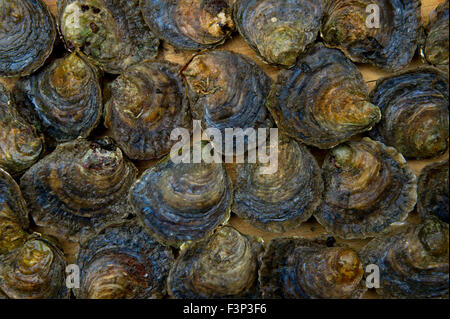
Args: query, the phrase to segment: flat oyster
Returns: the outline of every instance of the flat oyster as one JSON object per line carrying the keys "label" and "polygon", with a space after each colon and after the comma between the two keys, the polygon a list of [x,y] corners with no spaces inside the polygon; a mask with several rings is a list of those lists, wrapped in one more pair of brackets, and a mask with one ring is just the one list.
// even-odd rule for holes
{"label": "flat oyster", "polygon": [[448,298],[449,288],[449,226],[435,217],[425,219],[420,225],[409,225],[383,235],[374,239],[359,252],[364,265],[375,264],[380,268],[380,287],[376,292],[384,298],[437,298],[441,297]]}
{"label": "flat oyster", "polygon": [[338,50],[326,48],[322,45],[318,44],[305,55],[300,58],[295,67],[289,70],[283,70],[278,74],[278,78],[272,89],[267,105],[279,128],[282,132],[306,144],[327,149],[346,141],[356,134],[370,130],[380,119],[380,109],[369,102],[368,89],[358,68]]}
{"label": "flat oyster", "polygon": [[367,289],[362,281],[363,275],[363,267],[355,251],[345,247],[327,247],[324,241],[318,240],[313,241],[297,238],[276,238],[271,241],[262,258],[262,264],[259,275],[263,298],[274,299],[336,299],[361,298]]}
{"label": "flat oyster", "polygon": [[121,219],[128,216],[132,211],[127,199],[128,190],[136,178],[137,170],[133,164],[124,158],[121,150],[108,138],[91,141],[80,139],[58,145],[55,151],[40,161],[27,171],[21,179],[20,185],[31,215],[37,225],[53,229],[59,236],[71,239],[76,241],[93,233],[104,225]]}
{"label": "flat oyster", "polygon": [[180,299],[234,298],[259,298],[258,270],[263,249],[261,241],[251,236],[241,234],[230,226],[224,226],[216,231],[213,235],[197,243],[183,247],[179,256],[170,272],[168,282],[169,294]]}
{"label": "flat oyster", "polygon": [[0,76],[12,77],[29,75],[42,66],[53,50],[53,46],[57,35],[56,25],[53,17],[48,9],[46,4],[41,0],[1,0],[0,5]]}
{"label": "flat oyster", "polygon": [[417,179],[401,154],[393,148],[364,137],[360,142],[353,141],[342,144],[329,151],[322,166],[325,188],[323,202],[314,214],[319,223],[324,226],[328,233],[347,239],[373,237],[394,223],[404,221],[415,206],[417,198]]}

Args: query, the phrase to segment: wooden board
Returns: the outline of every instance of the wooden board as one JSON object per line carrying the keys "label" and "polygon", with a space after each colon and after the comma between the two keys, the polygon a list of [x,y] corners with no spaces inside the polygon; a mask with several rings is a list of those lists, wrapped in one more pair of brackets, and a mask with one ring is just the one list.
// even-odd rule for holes
{"label": "wooden board", "polygon": [[[283,234],[274,234],[257,229],[236,216],[232,216],[230,223],[240,231],[244,233],[259,236],[267,242],[276,237],[289,236],[298,236],[306,238],[314,238],[320,236],[326,236],[324,229],[312,218],[306,223],[297,229]],[[243,40],[238,34],[234,34],[232,38],[217,50],[227,50],[243,54],[249,57],[253,60],[273,79],[275,79],[279,69],[275,67],[265,64],[247,44]],[[193,53],[191,52],[182,52],[163,42],[161,52],[158,57],[158,60],[165,60],[183,65],[189,60]],[[370,89],[374,86],[374,82],[381,77],[389,75],[389,73],[381,71],[373,67],[365,65],[358,65],[364,78]],[[428,22],[429,13],[445,0],[422,0],[422,14],[424,22]],[[448,157],[448,150],[447,153],[439,158],[427,160],[417,161],[412,160],[407,162],[417,176],[419,175],[422,168],[428,164]],[[76,244],[69,242],[62,243],[69,264],[74,261],[74,254],[77,248]],[[354,249],[358,250],[366,244],[368,240],[338,240],[338,242],[347,244]],[[150,162],[137,162],[136,164],[141,172],[154,164],[154,160]],[[47,4],[54,15],[56,12],[56,0],[44,0]],[[406,222],[415,223],[419,221],[418,214],[414,210]],[[424,63],[417,56],[410,67],[416,67]],[[0,79],[11,87],[14,83],[14,79]],[[372,290],[366,294],[366,298],[376,298],[377,296]],[[318,156],[319,162],[324,153],[313,149],[313,153]],[[38,228],[36,231],[47,232],[47,230]]]}

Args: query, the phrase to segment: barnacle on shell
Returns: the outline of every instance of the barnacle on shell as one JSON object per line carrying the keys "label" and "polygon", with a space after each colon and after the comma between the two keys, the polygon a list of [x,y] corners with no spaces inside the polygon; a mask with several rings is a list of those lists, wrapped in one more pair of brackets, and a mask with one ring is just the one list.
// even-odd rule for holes
{"label": "barnacle on shell", "polygon": [[282,132],[306,144],[322,148],[330,148],[347,140],[356,134],[370,130],[380,119],[380,109],[369,102],[368,89],[358,68],[339,51],[335,49],[326,48],[322,45],[317,45],[299,59],[295,67],[289,70],[282,70],[279,74],[277,80],[272,89],[267,105],[279,128]]}
{"label": "barnacle on shell", "polygon": [[401,154],[393,148],[364,137],[361,141],[346,142],[330,150],[325,159],[322,167],[325,186],[323,202],[314,214],[319,223],[324,226],[327,232],[343,238],[350,239],[372,237],[389,227],[391,224],[404,221],[415,206],[417,198],[417,179]]}
{"label": "barnacle on shell", "polygon": [[105,225],[128,216],[132,211],[127,199],[128,190],[136,178],[137,170],[134,165],[124,157],[121,150],[107,137],[93,141],[81,139],[58,145],[56,150],[29,169],[21,179],[20,185],[31,215],[37,225],[51,228],[61,237],[77,240],[93,233]]}
{"label": "barnacle on shell", "polygon": [[227,0],[173,0],[169,1],[163,0],[140,0],[140,5],[142,13],[146,22],[151,29],[159,38],[163,39],[175,47],[184,50],[199,50],[213,47],[224,42],[234,29],[234,23],[231,16],[231,9]]}
{"label": "barnacle on shell", "polygon": [[169,293],[176,298],[200,299],[213,298],[256,298],[260,296],[258,280],[258,272],[263,247],[260,239],[242,234],[230,226],[224,226],[216,231],[213,235],[199,242],[183,247],[179,256],[170,272],[168,281]]}
{"label": "barnacle on shell", "polygon": [[29,75],[41,67],[52,52],[57,33],[56,26],[54,19],[43,0],[1,0],[0,5],[0,76],[5,76],[9,77]]}
{"label": "barnacle on shell", "polygon": [[449,88],[448,75],[434,67],[421,67],[380,79],[371,94],[371,102],[381,107],[382,119],[375,127],[371,133],[374,138],[397,149],[407,158],[426,158],[438,156],[448,148],[449,130]]}

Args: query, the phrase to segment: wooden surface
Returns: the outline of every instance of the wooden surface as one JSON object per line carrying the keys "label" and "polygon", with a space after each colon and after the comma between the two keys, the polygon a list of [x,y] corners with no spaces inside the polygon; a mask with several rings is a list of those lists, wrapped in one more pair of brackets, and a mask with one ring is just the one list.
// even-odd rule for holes
{"label": "wooden surface", "polygon": [[[320,236],[326,236],[324,229],[312,218],[296,230],[282,234],[275,234],[259,230],[250,225],[236,216],[232,216],[230,223],[240,231],[247,234],[251,234],[262,237],[266,243],[275,237],[288,236],[299,236],[307,238],[314,238]],[[279,69],[266,64],[259,59],[254,52],[242,39],[238,34],[234,34],[232,38],[217,50],[227,50],[243,54],[254,60],[271,78],[275,79]],[[180,52],[164,42],[162,45],[162,51],[158,57],[159,60],[165,60],[183,65],[189,60],[193,53],[191,52]],[[365,65],[360,65],[359,67],[370,89],[372,89],[375,80],[381,77],[389,75],[389,73],[381,71],[373,67]],[[424,22],[428,22],[429,13],[439,4],[445,0],[422,0],[422,14]],[[432,162],[448,157],[448,150],[447,153],[439,158],[421,161],[408,161],[408,163],[417,176],[423,167]],[[73,262],[73,257],[77,247],[74,243],[64,242],[63,247],[69,263]],[[338,240],[338,242],[345,243],[357,250],[364,246],[369,240]],[[56,0],[44,0],[50,8],[52,13],[56,14]],[[154,162],[138,162],[137,165],[141,172],[146,168],[152,166]],[[417,223],[419,219],[416,211],[411,213],[407,222]],[[410,67],[415,67],[423,63],[417,56]],[[313,153],[318,156],[319,162],[323,155],[323,152],[313,149]],[[366,296],[368,298],[376,298],[376,294],[371,290]],[[11,86],[14,82],[14,79],[2,80]],[[45,232],[45,229],[39,229],[39,231]]]}

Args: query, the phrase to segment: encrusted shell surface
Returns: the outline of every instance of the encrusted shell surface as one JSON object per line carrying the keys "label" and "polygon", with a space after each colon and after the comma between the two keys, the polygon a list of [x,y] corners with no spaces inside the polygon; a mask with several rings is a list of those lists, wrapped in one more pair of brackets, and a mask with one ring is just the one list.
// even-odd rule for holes
{"label": "encrusted shell surface", "polygon": [[436,218],[432,217],[426,219],[419,225],[409,225],[383,235],[374,239],[359,252],[364,265],[374,264],[379,267],[380,288],[376,292],[384,298],[436,298],[443,297],[448,298],[449,288],[449,226]]}
{"label": "encrusted shell surface", "polygon": [[341,49],[353,62],[364,63],[369,63],[388,71],[397,71],[407,66],[413,58],[417,48],[420,36],[421,20],[421,0],[326,0],[324,19],[321,28],[322,37],[327,45]]}
{"label": "encrusted shell surface", "polygon": [[448,71],[449,61],[449,31],[448,33],[449,25],[449,1],[447,0],[441,4],[434,10],[430,13],[430,20],[426,28],[427,30],[427,35],[425,43],[422,49],[422,53],[428,62],[438,67]]}
{"label": "encrusted shell surface", "polygon": [[328,233],[344,238],[349,239],[372,237],[389,227],[391,224],[404,221],[415,206],[417,198],[417,178],[409,167],[401,154],[393,148],[364,137],[360,142],[354,141],[342,144],[329,151],[322,166],[325,189],[322,204],[314,214],[319,223],[324,226]]}
{"label": "encrusted shell surface", "polygon": [[323,13],[323,5],[321,0],[240,0],[234,2],[233,11],[233,15],[239,32],[247,43],[268,63],[282,66],[289,67],[294,65],[299,55],[304,52],[306,48],[314,42],[319,33],[320,24]]}
{"label": "encrusted shell surface", "polygon": [[227,222],[229,218],[232,199],[232,193],[231,184],[223,164],[200,162],[202,163],[176,163],[168,156],[154,167],[147,170],[133,186],[130,191],[130,200],[135,212],[150,232],[164,244],[178,246],[187,241],[197,241],[212,233],[218,226]]}
{"label": "encrusted shell surface", "polygon": [[0,257],[0,292],[12,299],[69,299],[69,291],[67,287],[65,278],[66,262],[62,251],[56,241],[51,238],[35,234],[30,236],[22,246]]}
{"label": "encrusted shell surface", "polygon": [[145,20],[153,32],[159,37],[179,49],[188,50],[199,50],[213,47],[224,42],[229,36],[234,29],[234,23],[231,16],[231,9],[227,0],[140,0],[140,6]]}
{"label": "encrusted shell surface", "polygon": [[128,67],[147,59],[155,58],[158,53],[159,41],[146,25],[139,8],[139,0],[58,0],[58,23],[60,31],[64,38],[66,46],[69,50],[80,50],[93,62],[97,64],[107,73],[120,74]]}
{"label": "encrusted shell surface", "polygon": [[60,143],[65,142],[81,137],[87,137],[99,122],[102,114],[102,89],[100,83],[100,76],[98,70],[92,66],[82,57],[74,53],[57,60],[29,77],[20,79],[13,90],[19,113],[37,128],[46,135],[48,141]]}
{"label": "encrusted shell surface", "polygon": [[183,247],[179,256],[170,272],[168,281],[169,293],[176,298],[191,299],[224,298],[259,298],[258,270],[260,265],[260,260],[263,249],[261,241],[254,237],[242,234],[230,226],[224,226],[216,231],[213,235],[197,243]]}
{"label": "encrusted shell surface", "polygon": [[0,255],[19,247],[25,242],[27,235],[25,231],[29,225],[27,208],[19,187],[12,177],[7,172],[0,168]]}
{"label": "encrusted shell surface", "polygon": [[43,65],[52,52],[57,33],[55,22],[45,3],[41,0],[2,0],[0,4],[0,76],[5,76],[9,77],[29,75]]}
{"label": "encrusted shell surface", "polygon": [[418,197],[417,208],[422,219],[425,219],[427,216],[434,215],[444,222],[449,223],[449,161],[447,158],[446,160],[430,164],[424,168],[422,170],[418,180]]}
{"label": "encrusted shell surface", "polygon": [[448,148],[449,130],[449,86],[448,75],[436,68],[430,67],[421,67],[381,79],[371,93],[371,101],[380,107],[382,114],[382,119],[375,127],[372,133],[374,138],[396,148],[407,158],[426,158],[438,156]]}
{"label": "encrusted shell surface", "polygon": [[15,102],[9,89],[0,82],[0,166],[6,170],[12,175],[18,175],[36,162],[39,158],[44,146],[43,139],[37,134],[36,130],[21,117],[17,110]]}
{"label": "encrusted shell surface", "polygon": [[349,139],[354,135],[370,130],[380,119],[380,109],[369,102],[368,89],[358,68],[338,50],[327,48],[318,44],[306,54],[300,58],[295,67],[289,70],[282,70],[278,75],[277,82],[273,86],[267,105],[280,130],[284,133],[306,144],[325,149],[335,146]]}
{"label": "encrusted shell surface", "polygon": [[299,238],[276,238],[271,241],[262,259],[262,264],[259,275],[263,298],[276,299],[338,299],[361,298],[366,291],[366,288],[362,281],[364,271],[357,254],[354,250],[344,247],[327,247],[324,241],[320,240],[313,241]]}
{"label": "encrusted shell surface", "polygon": [[161,245],[140,226],[131,221],[120,224],[112,225],[101,230],[95,235],[83,241],[77,254],[76,263],[80,268],[80,289],[74,289],[75,296],[80,299],[137,299],[162,298],[166,293],[167,276],[174,260],[171,249]]}
{"label": "encrusted shell surface", "polygon": [[108,138],[92,141],[81,139],[58,145],[55,151],[30,168],[22,177],[20,185],[31,215],[37,225],[51,228],[62,237],[77,240],[93,233],[104,225],[122,219],[133,212],[126,198],[130,187],[135,180],[137,173],[135,166],[124,157],[121,150]]}
{"label": "encrusted shell surface", "polygon": [[105,106],[105,126],[111,129],[112,136],[129,158],[143,160],[158,158],[169,153],[176,141],[171,140],[171,131],[178,127],[188,129],[192,127],[191,116],[183,82],[177,75],[177,67],[166,63],[146,61],[129,68],[112,83],[110,96]]}
{"label": "encrusted shell surface", "polygon": [[253,225],[264,230],[280,233],[285,232],[299,226],[311,217],[314,211],[320,203],[323,190],[323,184],[320,167],[313,156],[305,146],[289,138],[281,137],[277,146],[273,151],[278,153],[278,164],[275,171],[268,171],[270,163],[264,164],[259,162],[254,164],[250,163],[243,164],[238,166],[237,175],[234,185],[234,199],[232,209],[234,213],[243,218]]}

